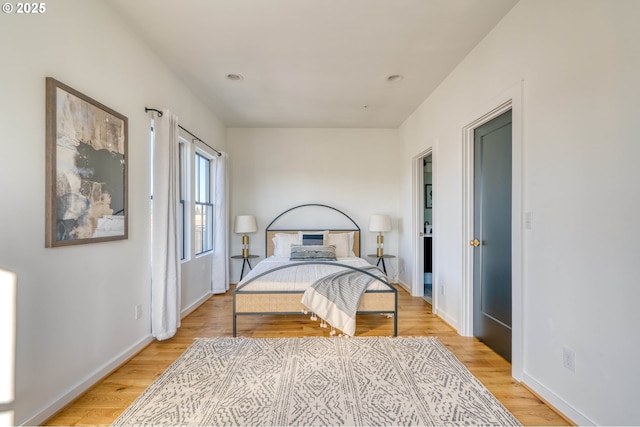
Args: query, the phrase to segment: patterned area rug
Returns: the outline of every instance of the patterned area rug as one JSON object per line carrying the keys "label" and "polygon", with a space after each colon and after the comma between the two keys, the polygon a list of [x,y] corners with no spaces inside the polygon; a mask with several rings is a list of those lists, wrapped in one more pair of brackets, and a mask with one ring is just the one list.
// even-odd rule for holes
{"label": "patterned area rug", "polygon": [[199,339],[176,361],[115,421],[113,425],[232,425],[255,426],[326,425],[520,425],[517,420],[436,338],[424,337],[409,338],[367,337],[338,338],[309,337],[305,338],[229,338]]}

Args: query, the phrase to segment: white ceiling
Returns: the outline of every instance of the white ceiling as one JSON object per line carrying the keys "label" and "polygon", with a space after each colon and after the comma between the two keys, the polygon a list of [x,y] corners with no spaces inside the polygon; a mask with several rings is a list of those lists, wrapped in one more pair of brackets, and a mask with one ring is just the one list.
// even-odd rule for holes
{"label": "white ceiling", "polygon": [[[228,127],[397,127],[416,109],[452,70],[504,16],[518,0],[126,0],[106,0],[132,27]],[[242,81],[231,81],[226,76],[232,73],[243,75]],[[400,82],[389,82],[386,78],[398,74],[404,77]]]}

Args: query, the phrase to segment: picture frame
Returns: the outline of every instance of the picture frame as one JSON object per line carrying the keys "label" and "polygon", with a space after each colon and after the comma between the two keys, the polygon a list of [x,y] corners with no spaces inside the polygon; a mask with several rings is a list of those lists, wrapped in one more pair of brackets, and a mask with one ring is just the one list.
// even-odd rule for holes
{"label": "picture frame", "polygon": [[432,184],[426,184],[425,187],[425,206],[428,210],[429,209],[433,207],[433,195]]}
{"label": "picture frame", "polygon": [[46,248],[128,239],[128,171],[127,162],[128,140],[128,118],[52,77],[46,77],[46,175],[45,244]]}

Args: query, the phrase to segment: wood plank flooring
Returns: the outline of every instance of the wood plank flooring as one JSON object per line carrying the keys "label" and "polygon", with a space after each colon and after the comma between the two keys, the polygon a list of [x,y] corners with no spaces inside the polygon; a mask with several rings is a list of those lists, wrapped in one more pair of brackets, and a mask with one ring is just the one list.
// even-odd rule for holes
{"label": "wood plank flooring", "polygon": [[[43,425],[109,425],[175,360],[182,354],[195,338],[225,336],[232,336],[232,291],[226,294],[213,296],[183,320],[177,335],[170,340],[154,342],[125,364],[93,387],[49,420]],[[566,420],[511,377],[511,365],[475,338],[461,337],[447,324],[431,313],[431,306],[421,298],[413,297],[399,286],[399,302],[398,333],[402,336],[436,336],[524,425],[570,425]],[[238,336],[270,337],[328,336],[328,330],[320,328],[305,315],[281,316],[263,315],[259,316],[238,316]],[[360,315],[357,319],[357,335],[391,336],[393,332],[393,320],[380,315]]]}

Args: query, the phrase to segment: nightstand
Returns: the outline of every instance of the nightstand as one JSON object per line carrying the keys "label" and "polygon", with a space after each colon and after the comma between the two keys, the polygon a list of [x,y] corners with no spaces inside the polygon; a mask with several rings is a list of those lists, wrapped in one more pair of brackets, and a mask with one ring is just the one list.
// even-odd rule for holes
{"label": "nightstand", "polygon": [[395,256],[394,255],[390,255],[384,254],[381,256],[379,256],[375,254],[369,254],[368,257],[377,258],[378,258],[378,262],[377,262],[376,266],[379,266],[380,263],[382,263],[383,271],[386,275],[386,268],[385,264],[384,259],[395,258]]}
{"label": "nightstand", "polygon": [[251,271],[252,267],[250,263],[250,259],[259,258],[259,256],[257,255],[248,255],[246,258],[241,255],[234,255],[236,256],[231,256],[232,259],[242,259],[243,261],[241,272],[240,281],[242,280],[244,273],[245,266],[246,264]]}

